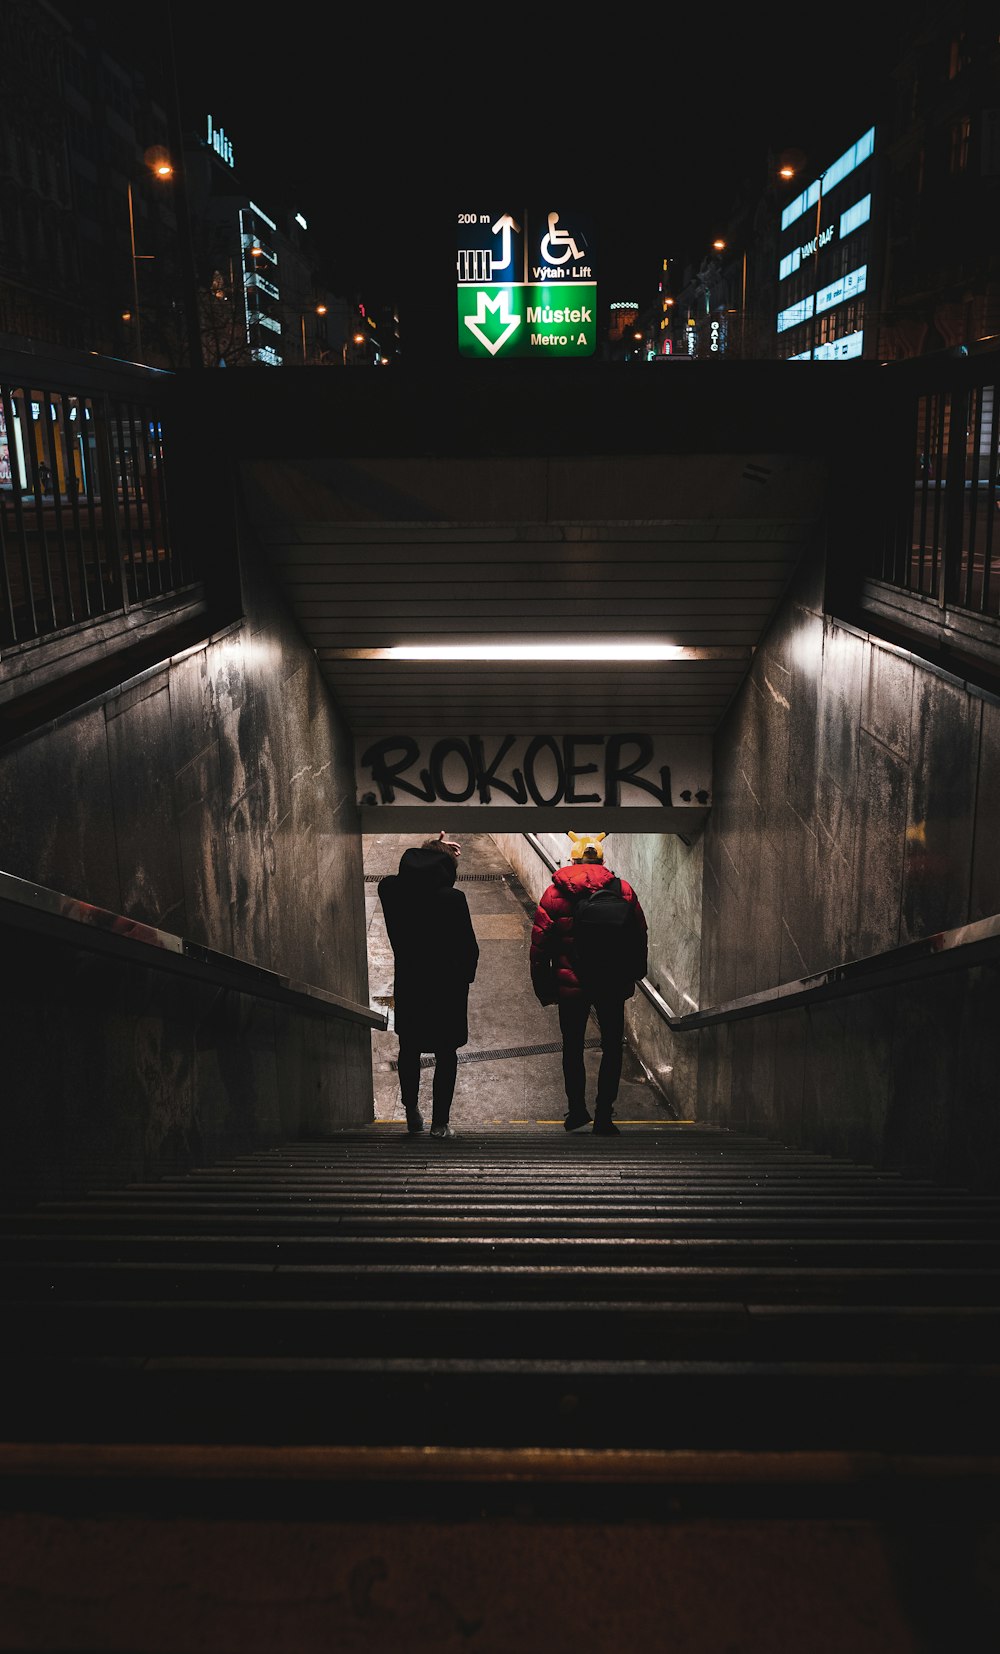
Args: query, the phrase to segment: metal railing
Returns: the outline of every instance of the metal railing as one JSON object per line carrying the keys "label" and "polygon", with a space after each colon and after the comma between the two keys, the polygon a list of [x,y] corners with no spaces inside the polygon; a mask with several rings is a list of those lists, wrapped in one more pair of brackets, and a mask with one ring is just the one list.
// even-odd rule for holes
{"label": "metal railing", "polygon": [[308,1013],[335,1017],[384,1031],[389,1021],[386,1013],[132,919],[64,895],[0,871],[0,923],[65,944],[150,968],[210,983],[222,989],[283,1004]]}
{"label": "metal railing", "polygon": [[0,355],[0,650],[35,641],[83,623],[111,616],[183,588],[195,578],[171,536],[163,419],[163,375],[123,366],[116,373],[89,373],[79,364],[65,370],[67,382],[57,382],[55,368]]}
{"label": "metal railing", "polygon": [[1000,617],[1000,485],[997,480],[1000,451],[997,386],[1000,381],[1000,353],[980,357],[956,358],[934,366],[934,383],[915,386],[908,406],[910,474],[889,484],[898,504],[891,512],[884,541],[868,573],[907,593],[932,601],[941,608],[956,607],[977,616]]}
{"label": "metal railing", "polygon": [[839,964],[806,977],[678,1017],[667,1011],[665,1019],[675,1032],[696,1031],[723,1022],[729,1022],[856,994],[927,977],[938,972],[969,968],[1000,959],[1000,914],[886,950],[879,954]]}

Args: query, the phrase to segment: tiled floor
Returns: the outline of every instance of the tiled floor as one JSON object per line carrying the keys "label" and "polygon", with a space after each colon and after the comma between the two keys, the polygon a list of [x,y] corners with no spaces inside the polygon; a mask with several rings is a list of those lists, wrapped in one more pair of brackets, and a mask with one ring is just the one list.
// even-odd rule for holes
{"label": "tiled floor", "polygon": [[[469,1044],[461,1051],[451,1121],[457,1130],[520,1126],[532,1129],[561,1129],[566,1106],[562,1079],[560,1035],[556,1007],[541,1007],[531,992],[528,963],[531,922],[534,906],[491,838],[486,834],[464,837],[458,871],[459,886],[467,897],[480,949],[479,969],[469,997]],[[369,835],[363,839],[370,995],[372,1004],[391,1007],[393,960],[377,896],[377,879],[396,870],[402,850],[421,841],[419,836]],[[635,1057],[627,1048],[615,1118],[620,1123],[669,1119],[668,1111]],[[391,1029],[373,1035],[373,1071],[376,1123],[403,1123],[396,1068],[397,1040]],[[592,1019],[587,1038],[595,1043],[585,1053],[588,1075],[588,1101],[592,1105],[600,1056],[598,1030]],[[429,1116],[431,1072],[427,1068],[421,1083],[421,1103]]]}

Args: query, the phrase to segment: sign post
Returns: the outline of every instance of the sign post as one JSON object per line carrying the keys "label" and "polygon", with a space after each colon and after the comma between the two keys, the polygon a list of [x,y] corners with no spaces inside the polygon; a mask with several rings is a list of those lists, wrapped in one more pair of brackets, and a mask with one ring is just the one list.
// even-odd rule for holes
{"label": "sign post", "polygon": [[596,350],[597,284],[591,227],[584,217],[573,212],[520,210],[516,212],[459,212],[457,230],[458,354],[470,358],[530,357],[590,357]]}

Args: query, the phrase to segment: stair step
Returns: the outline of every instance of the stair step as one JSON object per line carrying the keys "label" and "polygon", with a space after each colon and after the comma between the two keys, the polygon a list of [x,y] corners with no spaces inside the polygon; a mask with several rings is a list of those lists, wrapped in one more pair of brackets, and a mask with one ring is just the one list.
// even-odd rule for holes
{"label": "stair step", "polygon": [[928,1251],[948,1247],[950,1257],[958,1250],[1000,1263],[1000,1227],[985,1235],[979,1221],[835,1220],[729,1218],[698,1220],[638,1216],[562,1218],[489,1216],[448,1217],[429,1213],[411,1217],[384,1215],[361,1217],[345,1213],[247,1213],[220,1211],[192,1214],[189,1224],[178,1214],[129,1214],[118,1221],[104,1213],[95,1223],[79,1217],[51,1225],[44,1234],[69,1237],[81,1244],[95,1238],[124,1242],[145,1236],[263,1240],[286,1247],[326,1246],[343,1256],[359,1256],[366,1246],[385,1254],[413,1246],[481,1250],[494,1247],[530,1249],[541,1253],[554,1246],[568,1256],[569,1250],[627,1247],[650,1253],[681,1247],[691,1250],[730,1243],[740,1249],[767,1243],[786,1247],[852,1245],[858,1252],[898,1250],[908,1245]]}
{"label": "stair step", "polygon": [[70,1349],[75,1356],[227,1356],[500,1358],[515,1348],[523,1359],[583,1359],[599,1348],[613,1353],[616,1361],[648,1359],[857,1362],[887,1360],[969,1362],[1000,1362],[1000,1307],[781,1304],[761,1305],[725,1301],[591,1302],[577,1306],[556,1301],[475,1303],[393,1300],[363,1303],[151,1299],[0,1304],[5,1335],[16,1348],[58,1357]]}
{"label": "stair step", "polygon": [[18,1261],[2,1271],[6,1293],[22,1300],[136,1299],[141,1293],[191,1300],[248,1298],[287,1301],[398,1300],[408,1296],[427,1301],[559,1300],[566,1302],[601,1300],[791,1302],[916,1305],[1000,1305],[1000,1269],[969,1267],[843,1267],[763,1265],[587,1266],[551,1267],[494,1263],[447,1265],[369,1263],[304,1265],[205,1258],[166,1257]]}
{"label": "stair step", "polygon": [[56,1365],[44,1359],[1,1364],[10,1441],[107,1441],[318,1444],[338,1443],[675,1449],[708,1449],[988,1453],[1000,1451],[996,1364],[891,1361],[858,1363],[629,1360],[262,1358],[224,1357],[82,1358],[70,1354]]}
{"label": "stair step", "polygon": [[679,1203],[651,1197],[645,1201],[602,1196],[598,1214],[593,1200],[473,1199],[447,1201],[419,1195],[407,1200],[355,1196],[294,1201],[271,1194],[250,1199],[235,1192],[215,1200],[137,1197],[117,1202],[92,1202],[85,1207],[41,1212],[32,1226],[38,1232],[86,1233],[98,1225],[110,1232],[125,1225],[138,1229],[156,1221],[211,1226],[221,1217],[229,1229],[254,1228],[263,1222],[314,1229],[328,1223],[343,1232],[361,1232],[391,1220],[394,1227],[432,1231],[449,1224],[465,1226],[474,1221],[484,1228],[574,1232],[587,1227],[607,1229],[616,1224],[643,1233],[720,1231],[735,1225],[752,1233],[768,1228],[826,1232],[891,1229],[895,1233],[976,1234],[1000,1244],[1000,1215],[984,1214],[956,1205],[927,1208],[919,1204],[891,1208],[860,1199],[850,1204],[840,1200],[820,1205],[810,1200],[743,1200],[717,1203],[707,1200]]}
{"label": "stair step", "polygon": [[79,1258],[83,1250],[97,1256],[185,1259],[208,1255],[217,1260],[313,1263],[497,1263],[549,1266],[642,1264],[652,1266],[753,1262],[845,1267],[882,1266],[954,1267],[967,1264],[1000,1269],[1000,1241],[927,1233],[900,1235],[893,1231],[859,1235],[817,1235],[795,1229],[787,1235],[706,1234],[702,1235],[647,1235],[631,1226],[609,1232],[598,1223],[580,1234],[478,1232],[471,1227],[458,1233],[401,1232],[394,1223],[385,1234],[374,1225],[364,1234],[316,1231],[301,1224],[285,1227],[269,1222],[258,1230],[231,1233],[222,1219],[210,1228],[163,1230],[155,1224],[141,1230],[78,1232],[8,1237],[6,1249],[11,1259]]}

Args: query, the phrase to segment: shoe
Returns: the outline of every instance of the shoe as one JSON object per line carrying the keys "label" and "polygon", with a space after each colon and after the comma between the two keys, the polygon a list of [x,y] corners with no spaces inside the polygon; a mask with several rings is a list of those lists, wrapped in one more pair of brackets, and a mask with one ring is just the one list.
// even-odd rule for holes
{"label": "shoe", "polygon": [[579,1110],[569,1110],[564,1117],[564,1129],[568,1132],[576,1132],[581,1130],[591,1123],[592,1117],[585,1107]]}
{"label": "shoe", "polygon": [[621,1134],[619,1129],[610,1118],[606,1120],[596,1121],[593,1126],[593,1135],[616,1136],[620,1136]]}
{"label": "shoe", "polygon": [[432,1125],[430,1131],[430,1136],[435,1138],[452,1139],[457,1138],[458,1134],[448,1123],[441,1125]]}
{"label": "shoe", "polygon": [[424,1128],[424,1122],[423,1117],[418,1108],[406,1109],[406,1117],[407,1129],[410,1134],[414,1134],[422,1132]]}

